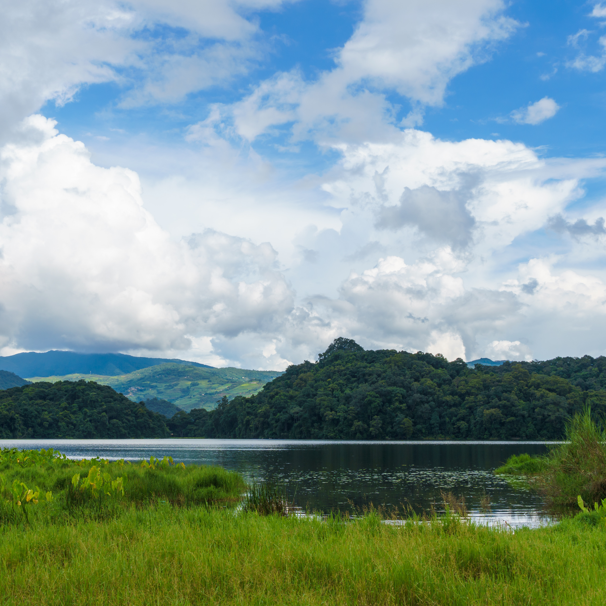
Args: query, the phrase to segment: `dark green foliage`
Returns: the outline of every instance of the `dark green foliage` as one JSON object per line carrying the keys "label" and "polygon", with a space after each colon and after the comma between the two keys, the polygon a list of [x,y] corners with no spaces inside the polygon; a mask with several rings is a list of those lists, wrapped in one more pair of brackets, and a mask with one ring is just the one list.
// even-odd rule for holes
{"label": "dark green foliage", "polygon": [[318,355],[318,361],[321,363],[327,361],[331,356],[337,352],[360,352],[365,350],[353,340],[340,337],[335,339],[325,352]]}
{"label": "dark green foliage", "polygon": [[142,402],[148,410],[162,415],[170,419],[175,413],[183,410],[171,402],[162,399],[156,398],[152,398]]}
{"label": "dark green foliage", "polygon": [[485,440],[501,439],[558,440],[564,436],[566,421],[588,403],[597,415],[606,412],[606,391],[597,391],[598,384],[591,384],[588,391],[557,375],[535,372],[535,366],[508,363],[502,367],[470,369],[461,359],[449,363],[444,357],[423,353],[412,354],[390,350],[367,351],[331,346],[317,364],[307,362],[289,367],[283,375],[265,386],[260,393],[250,398],[223,399],[215,411],[192,411],[188,416],[178,412],[168,423],[173,435],[193,437],[240,438],[343,439],[462,439]]}
{"label": "dark green foliage", "polygon": [[547,457],[537,456],[532,456],[528,454],[523,454],[519,455],[514,455],[509,458],[504,465],[496,469],[494,473],[498,475],[532,476],[545,471],[549,463]]}
{"label": "dark green foliage", "polygon": [[559,357],[545,361],[521,362],[505,362],[499,366],[484,367],[484,371],[500,374],[506,374],[512,371],[512,367],[520,367],[531,373],[554,377],[558,377],[568,380],[575,386],[586,391],[606,390],[606,357],[601,356],[596,358],[587,355],[580,358],[568,357]]}
{"label": "dark green foliage", "polygon": [[174,363],[209,368],[205,365],[193,362],[169,359],[136,357],[124,354],[87,354],[64,351],[50,351],[42,353],[27,352],[4,357],[0,357],[0,369],[13,372],[23,377],[38,377],[61,376],[78,373],[89,374],[89,373],[108,376],[117,376],[145,368],[165,363]]}
{"label": "dark green foliage", "polygon": [[73,382],[39,383],[0,391],[0,439],[63,438],[159,438],[169,435],[163,417],[146,409],[144,405],[135,403],[112,389],[92,382],[79,381]]}
{"label": "dark green foliage", "polygon": [[[593,419],[589,408],[585,408],[581,413],[577,414],[566,424],[564,442],[552,446],[547,456],[533,457],[527,454],[510,457],[505,465],[494,471],[498,474],[527,476],[531,487],[543,493],[552,507],[576,510],[585,501],[591,509],[593,504],[604,504],[606,499],[606,433],[600,424]],[[606,516],[606,507],[602,507],[599,511],[600,516]]]}
{"label": "dark green foliage", "polygon": [[11,372],[5,371],[0,370],[0,390],[9,389],[13,387],[21,387],[30,383],[15,374]]}

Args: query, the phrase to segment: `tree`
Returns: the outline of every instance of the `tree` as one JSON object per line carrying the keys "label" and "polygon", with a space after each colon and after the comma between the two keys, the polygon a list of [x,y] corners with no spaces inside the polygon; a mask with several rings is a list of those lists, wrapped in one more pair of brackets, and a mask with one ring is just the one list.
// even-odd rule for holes
{"label": "tree", "polygon": [[340,351],[347,352],[360,352],[365,350],[353,340],[340,337],[335,339],[325,352],[318,355],[318,361],[319,363],[327,361],[331,356]]}

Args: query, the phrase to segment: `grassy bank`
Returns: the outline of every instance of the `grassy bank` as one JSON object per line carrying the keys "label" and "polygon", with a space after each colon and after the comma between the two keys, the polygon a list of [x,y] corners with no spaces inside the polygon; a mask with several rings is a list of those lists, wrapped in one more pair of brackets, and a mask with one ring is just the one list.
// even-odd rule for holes
{"label": "grassy bank", "polygon": [[597,604],[606,601],[606,526],[568,520],[553,528],[507,532],[458,523],[395,527],[383,524],[374,516],[353,523],[327,522],[250,514],[241,514],[210,508],[177,508],[164,504],[131,510],[112,520],[2,528],[0,532],[0,595],[4,604],[69,605],[95,604],[168,605],[201,604],[250,605],[273,604],[365,604],[369,605],[408,604],[421,605],[520,604]]}
{"label": "grassy bank", "polygon": [[241,476],[218,467],[179,464],[175,465],[171,458],[157,459],[153,457],[148,461],[133,463],[100,459],[84,460],[71,460],[56,451],[20,451],[16,449],[2,449],[0,453],[0,525],[28,525],[36,527],[57,523],[75,523],[93,519],[100,520],[115,517],[133,508],[148,508],[160,503],[183,507],[232,505],[240,501],[245,484]]}
{"label": "grassy bank", "polygon": [[260,516],[261,504],[276,495],[261,487],[252,491],[248,508],[235,508],[245,487],[241,476],[219,468],[175,465],[168,459],[132,464],[100,460],[72,461],[54,452],[4,450],[0,452],[0,604],[50,606],[106,604],[151,605],[221,604],[226,605],[350,604],[363,605],[575,604],[593,604],[606,602],[606,511],[586,512],[550,528],[515,531],[475,526],[455,515],[397,525],[385,524],[374,512],[354,521],[334,517],[324,521],[276,515]]}
{"label": "grassy bank", "polygon": [[496,474],[510,477],[514,482],[523,477],[530,486],[545,496],[548,506],[555,510],[566,511],[577,510],[579,497],[591,505],[595,503],[600,504],[606,497],[606,432],[601,423],[594,421],[591,416],[591,411],[588,407],[582,414],[575,415],[566,425],[566,438],[564,442],[552,446],[548,454],[544,456],[532,456],[525,454],[510,457],[503,466],[495,470]]}

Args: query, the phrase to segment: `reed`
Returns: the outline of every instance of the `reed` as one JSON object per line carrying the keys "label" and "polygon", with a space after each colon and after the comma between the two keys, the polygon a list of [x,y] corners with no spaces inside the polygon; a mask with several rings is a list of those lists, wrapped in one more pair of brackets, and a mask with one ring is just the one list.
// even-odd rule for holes
{"label": "reed", "polygon": [[532,457],[526,454],[510,457],[505,465],[495,470],[497,474],[526,477],[530,486],[543,494],[546,498],[548,507],[558,510],[576,510],[579,497],[590,504],[599,503],[606,498],[606,433],[599,422],[595,421],[591,415],[591,411],[588,407],[580,414],[575,415],[566,425],[566,439],[561,443],[553,445],[546,456]]}

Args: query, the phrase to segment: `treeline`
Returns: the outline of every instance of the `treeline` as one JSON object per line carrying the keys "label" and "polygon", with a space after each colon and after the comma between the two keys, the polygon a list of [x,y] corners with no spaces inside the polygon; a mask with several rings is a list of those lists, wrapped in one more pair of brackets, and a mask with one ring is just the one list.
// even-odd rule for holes
{"label": "treeline", "polygon": [[162,438],[170,435],[163,416],[149,410],[141,403],[136,403],[109,387],[81,380],[77,382],[64,381],[53,383],[42,382],[0,391],[0,439],[64,439],[115,438]]}
{"label": "treeline", "polygon": [[413,354],[389,350],[365,351],[350,340],[339,339],[314,363],[307,362],[289,367],[284,374],[265,386],[262,392],[250,398],[223,399],[215,411],[193,410],[188,414],[178,413],[167,422],[171,432],[177,436],[220,438],[266,438],[384,440],[447,439],[478,440],[501,439],[556,440],[563,438],[566,420],[589,404],[597,417],[606,413],[606,391],[602,390],[606,359],[585,357],[580,360],[568,359],[540,363],[508,364],[498,367],[479,367],[470,370],[462,360],[448,362],[444,357],[423,353]]}
{"label": "treeline", "polygon": [[336,340],[319,358],[317,363],[306,362],[292,366],[253,397],[223,398],[215,410],[174,411],[169,403],[149,402],[151,406],[171,419],[155,413],[107,387],[84,381],[75,382],[41,383],[0,391],[0,438],[113,438],[166,437],[331,439],[376,440],[459,439],[464,440],[514,439],[527,440],[557,440],[564,437],[566,421],[589,405],[595,418],[606,415],[606,358],[558,358],[545,362],[507,363],[499,367],[478,366],[471,370],[461,359],[450,363],[442,356],[423,353],[413,354],[391,350],[365,351],[353,341],[341,338]]}

